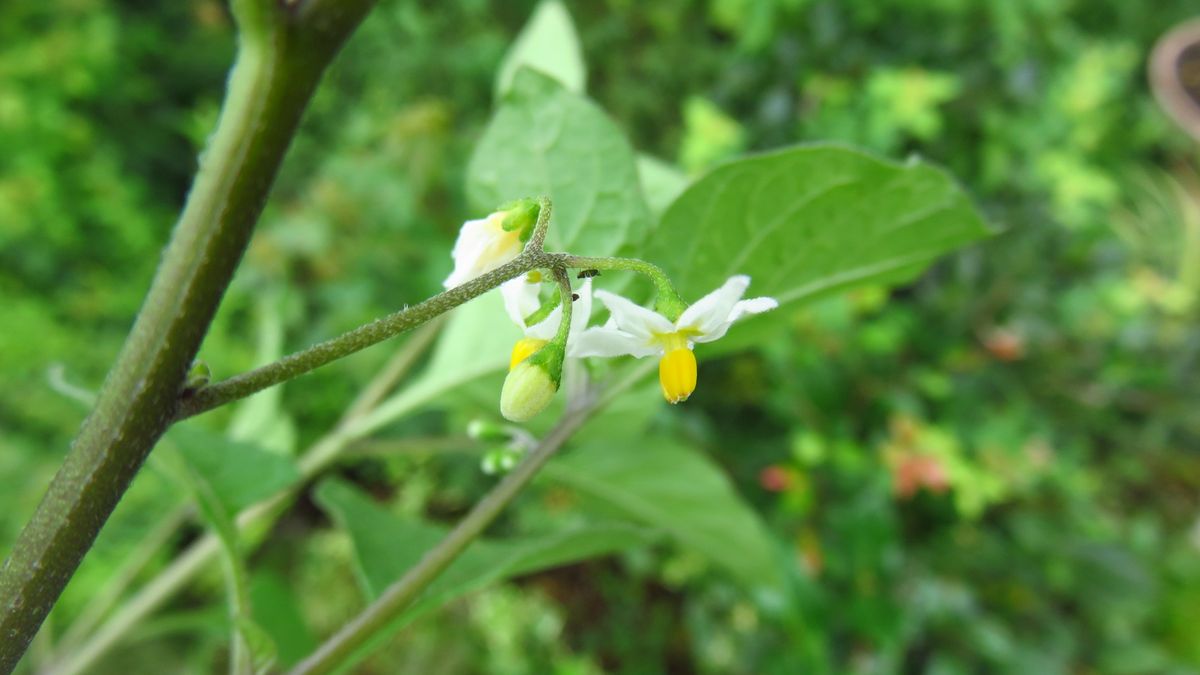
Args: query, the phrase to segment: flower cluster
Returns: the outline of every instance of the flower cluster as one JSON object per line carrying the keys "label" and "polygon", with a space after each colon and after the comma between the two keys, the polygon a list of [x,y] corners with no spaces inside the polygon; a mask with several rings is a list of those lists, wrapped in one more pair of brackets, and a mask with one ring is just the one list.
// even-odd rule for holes
{"label": "flower cluster", "polygon": [[[592,278],[588,278],[573,292],[562,279],[558,293],[543,300],[541,289],[550,276],[537,270],[506,282],[500,286],[508,316],[524,331],[510,355],[510,370],[501,394],[501,412],[507,419],[522,423],[542,411],[551,402],[561,383],[564,359],[628,356],[639,358],[659,356],[659,379],[664,398],[673,405],[687,400],[697,385],[697,363],[693,351],[695,345],[720,339],[739,318],[772,310],[779,304],[770,297],[743,299],[751,279],[746,275],[731,276],[722,286],[688,306],[679,298],[663,275],[658,292],[674,296],[658,303],[667,313],[651,310],[625,297],[601,289],[594,293],[610,314],[603,326],[589,326],[593,305]],[[445,283],[449,287],[460,284],[506,263],[521,253],[523,240],[528,237],[528,216],[501,211],[463,225],[454,250],[455,269]],[[613,258],[588,260],[607,262],[606,269],[635,269],[640,272],[653,267],[643,263]]]}

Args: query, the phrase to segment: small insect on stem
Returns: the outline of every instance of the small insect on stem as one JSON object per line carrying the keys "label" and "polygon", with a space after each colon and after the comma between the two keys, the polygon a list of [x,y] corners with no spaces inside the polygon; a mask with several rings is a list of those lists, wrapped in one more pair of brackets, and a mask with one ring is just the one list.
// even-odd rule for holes
{"label": "small insect on stem", "polygon": [[578,293],[572,293],[572,301],[578,301],[580,297]]}
{"label": "small insect on stem", "polygon": [[585,269],[578,272],[577,277],[578,279],[582,279],[596,277],[600,275],[600,271],[597,269]]}

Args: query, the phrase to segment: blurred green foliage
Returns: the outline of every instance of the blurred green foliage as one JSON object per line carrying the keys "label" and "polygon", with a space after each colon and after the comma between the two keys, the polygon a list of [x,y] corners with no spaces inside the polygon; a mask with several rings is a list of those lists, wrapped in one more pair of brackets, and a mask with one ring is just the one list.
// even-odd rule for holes
{"label": "blurred green foliage", "polygon": [[[724,0],[641,3],[613,0],[568,6],[581,38],[588,94],[629,138],[664,191],[740,152],[813,139],[849,142],[897,159],[915,153],[949,167],[1004,233],[953,257],[902,289],[863,288],[790,312],[747,351],[702,363],[702,386],[686,407],[668,409],[645,395],[612,412],[630,432],[606,440],[645,453],[706,451],[765,524],[785,582],[773,591],[751,592],[705,534],[687,531],[607,557],[491,586],[416,621],[363,666],[363,672],[647,672],[1180,673],[1200,671],[1200,386],[1197,382],[1197,148],[1153,107],[1141,73],[1152,40],[1196,8],[1185,0],[1139,3],[1120,0]],[[20,0],[0,5],[0,301],[0,541],[7,546],[34,507],[132,321],[219,105],[234,38],[226,7],[213,0],[161,5],[83,0],[44,4]],[[472,2],[385,2],[376,10],[329,73],[304,123],[250,250],[201,354],[218,379],[357,325],[439,290],[458,223],[477,213],[467,200],[468,161],[493,111],[497,71],[534,4]],[[363,600],[353,580],[361,557],[334,517],[305,498],[288,512],[249,561],[255,618],[289,664],[352,616]],[[205,426],[287,458],[326,431],[389,354],[377,348],[204,419]],[[399,520],[452,522],[491,484],[472,452],[362,452],[337,471]],[[223,669],[226,613],[216,572],[194,584],[103,661],[95,672],[213,672]],[[54,636],[111,582],[154,524],[186,503],[162,462],[152,458],[81,569],[44,633]],[[381,440],[458,437],[470,418],[494,409],[495,379],[440,381],[433,370],[416,385],[440,402],[379,430]],[[502,522],[501,530],[552,531],[595,496],[551,475]],[[202,531],[190,524],[152,553],[141,583]],[[669,202],[646,191],[652,212]]]}

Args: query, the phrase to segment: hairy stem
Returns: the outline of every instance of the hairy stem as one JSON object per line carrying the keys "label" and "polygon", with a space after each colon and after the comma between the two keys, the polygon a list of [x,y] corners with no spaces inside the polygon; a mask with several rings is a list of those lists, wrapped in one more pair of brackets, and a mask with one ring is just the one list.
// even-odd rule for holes
{"label": "hairy stem", "polygon": [[615,270],[630,271],[643,275],[650,279],[654,285],[657,293],[656,306],[660,313],[672,321],[676,320],[687,306],[664,271],[656,265],[639,259],[612,257],[592,257],[569,255],[563,255],[560,262],[563,266],[573,269]]}
{"label": "hairy stem", "polygon": [[248,396],[274,385],[294,378],[423,324],[476,297],[506,281],[545,264],[544,256],[534,252],[521,255],[506,264],[468,282],[443,292],[424,301],[264,366],[203,388],[181,399],[176,419],[183,419]]}
{"label": "hairy stem", "polygon": [[180,387],[248,241],[299,119],[326,66],[374,3],[370,0],[317,0],[289,5],[268,0],[239,0],[233,7],[239,30],[239,49],[222,114],[161,264],[132,329],[68,455],[30,521],[17,540],[0,573],[0,674],[12,671],[155,443],[172,421]]}

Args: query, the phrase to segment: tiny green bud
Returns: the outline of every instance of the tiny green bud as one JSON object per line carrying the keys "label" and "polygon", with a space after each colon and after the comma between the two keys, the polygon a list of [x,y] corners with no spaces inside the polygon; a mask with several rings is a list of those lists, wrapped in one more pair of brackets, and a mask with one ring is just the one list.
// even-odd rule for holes
{"label": "tiny green bud", "polygon": [[530,237],[537,222],[540,212],[540,204],[534,199],[521,199],[503,205],[499,210],[506,213],[501,226],[503,230],[510,232],[516,231],[520,233],[520,239],[523,243]]}
{"label": "tiny green bud", "polygon": [[476,441],[495,442],[507,442],[511,440],[513,435],[512,430],[507,426],[494,423],[490,421],[482,419],[474,419],[467,425],[467,436]]}
{"label": "tiny green bud", "polygon": [[505,380],[501,394],[500,406],[502,415],[513,422],[525,422],[542,412],[553,399],[561,381],[562,367],[565,351],[561,345],[551,342],[534,354],[516,365],[508,374]]}
{"label": "tiny green bud", "polygon": [[185,390],[193,391],[205,386],[211,381],[211,371],[205,362],[197,360],[193,362],[186,376],[184,386]]}
{"label": "tiny green bud", "polygon": [[503,447],[490,450],[482,457],[480,467],[483,473],[490,475],[506,474],[516,466],[523,454],[521,450],[508,447]]}

